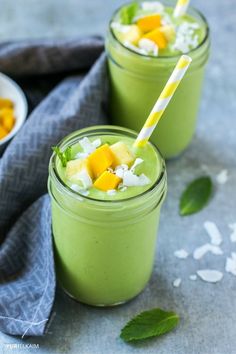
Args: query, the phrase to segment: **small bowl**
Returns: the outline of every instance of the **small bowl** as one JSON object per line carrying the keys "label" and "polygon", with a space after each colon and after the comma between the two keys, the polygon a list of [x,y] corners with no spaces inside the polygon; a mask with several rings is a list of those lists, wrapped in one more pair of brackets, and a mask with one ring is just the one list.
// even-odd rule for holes
{"label": "small bowl", "polygon": [[14,105],[14,115],[16,120],[13,128],[7,136],[0,140],[0,153],[1,155],[9,142],[17,133],[22,126],[27,116],[28,106],[26,98],[21,88],[14,81],[4,74],[0,73],[0,97],[11,99]]}

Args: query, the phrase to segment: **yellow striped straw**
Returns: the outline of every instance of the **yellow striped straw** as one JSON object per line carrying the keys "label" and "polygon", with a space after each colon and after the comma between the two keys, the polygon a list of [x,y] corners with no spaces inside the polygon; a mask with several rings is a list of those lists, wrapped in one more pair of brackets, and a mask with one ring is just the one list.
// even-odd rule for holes
{"label": "yellow striped straw", "polygon": [[174,17],[179,17],[185,14],[187,10],[190,0],[178,0],[176,6],[174,10]]}
{"label": "yellow striped straw", "polygon": [[134,147],[143,147],[148,141],[152,133],[159,121],[166,108],[174,94],[178,86],[185,74],[192,60],[188,55],[182,55],[172,73],[164,88],[154,106],[146,121],[137,138],[134,143]]}

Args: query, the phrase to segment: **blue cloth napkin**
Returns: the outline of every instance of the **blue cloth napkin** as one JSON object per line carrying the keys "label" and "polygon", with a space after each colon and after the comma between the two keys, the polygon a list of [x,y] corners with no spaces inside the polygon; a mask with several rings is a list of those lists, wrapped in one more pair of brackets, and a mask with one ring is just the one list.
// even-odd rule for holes
{"label": "blue cloth napkin", "polygon": [[[88,126],[107,123],[105,111],[107,96],[106,60],[103,52],[103,40],[97,37],[90,37],[85,39],[54,41],[24,41],[13,43],[4,43],[0,45],[0,70],[27,84],[27,91],[30,98],[36,93],[37,99],[41,100],[40,89],[35,83],[40,78],[44,91],[41,95],[48,91],[52,77],[46,74],[64,75],[73,71],[75,75],[66,78],[35,108],[20,131],[8,146],[0,160],[0,317],[0,330],[8,334],[26,336],[32,335],[37,336],[44,334],[54,302],[56,281],[55,276],[51,230],[50,202],[47,193],[48,164],[51,153],[51,146],[55,145],[66,135],[78,129]],[[96,62],[88,73],[84,74],[97,59]]]}

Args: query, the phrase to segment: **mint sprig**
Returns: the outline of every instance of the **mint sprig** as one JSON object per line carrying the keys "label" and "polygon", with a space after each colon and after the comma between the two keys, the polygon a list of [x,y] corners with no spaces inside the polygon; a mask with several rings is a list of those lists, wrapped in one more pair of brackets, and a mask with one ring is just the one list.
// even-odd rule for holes
{"label": "mint sprig", "polygon": [[137,12],[139,6],[137,2],[134,2],[126,6],[122,7],[119,13],[120,19],[121,24],[127,25],[132,24],[134,18]]}
{"label": "mint sprig", "polygon": [[210,177],[206,176],[197,179],[190,183],[182,194],[180,201],[179,207],[179,211],[181,216],[184,216],[196,213],[205,207],[209,201],[210,198],[212,194],[213,189],[213,185]]}
{"label": "mint sprig", "polygon": [[61,151],[59,147],[57,146],[53,146],[52,149],[58,157],[59,158],[61,162],[63,167],[65,167],[67,166],[67,162],[71,160],[72,159],[71,152],[71,146],[67,147],[65,151]]}
{"label": "mint sprig", "polygon": [[131,320],[126,325],[122,330],[120,336],[123,340],[127,342],[141,340],[153,337],[162,335],[169,332],[176,327],[179,322],[179,317],[176,313],[172,312],[168,312],[163,310],[159,308],[156,308],[151,310],[143,312],[138,315]]}

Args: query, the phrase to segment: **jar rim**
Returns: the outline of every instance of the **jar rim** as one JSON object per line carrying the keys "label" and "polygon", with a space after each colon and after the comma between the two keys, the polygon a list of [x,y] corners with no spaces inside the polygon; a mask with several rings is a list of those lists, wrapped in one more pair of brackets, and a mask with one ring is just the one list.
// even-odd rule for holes
{"label": "jar rim", "polygon": [[[160,159],[161,164],[161,170],[159,175],[155,182],[148,189],[141,193],[128,198],[112,200],[112,199],[103,200],[87,196],[70,188],[63,180],[60,176],[57,170],[56,165],[56,155],[55,151],[51,156],[49,163],[49,171],[50,177],[54,177],[57,182],[63,190],[73,196],[79,197],[84,199],[90,202],[94,202],[106,205],[110,204],[117,204],[129,201],[131,202],[138,199],[143,197],[145,195],[149,194],[153,191],[165,181],[166,175],[166,168],[165,161],[161,153],[157,147],[151,142],[149,142],[152,146],[156,152]],[[89,127],[77,130],[69,134],[62,139],[61,140],[58,145],[60,147],[66,147],[70,144],[65,144],[71,142],[71,138],[76,138],[79,133],[97,131],[97,132],[106,130],[113,130],[121,133],[124,132],[131,134],[136,137],[138,135],[136,131],[126,128],[118,126],[108,125],[98,125]]]}
{"label": "jar rim", "polygon": [[[160,61],[169,59],[170,60],[177,60],[182,55],[180,54],[170,56],[164,55],[166,56],[159,56],[147,55],[137,52],[136,52],[130,48],[126,47],[116,36],[114,32],[111,27],[112,22],[114,18],[123,7],[132,3],[134,1],[129,1],[118,7],[113,14],[109,22],[109,31],[111,34],[114,40],[118,42],[124,49],[131,53],[136,57],[149,58],[156,60],[160,60]],[[195,52],[204,45],[209,37],[210,31],[210,29],[206,18],[199,10],[192,6],[188,7],[195,12],[201,19],[202,20],[206,27],[205,37],[203,39],[198,45],[198,46],[192,49],[188,52],[183,54],[188,55],[190,55]]]}

